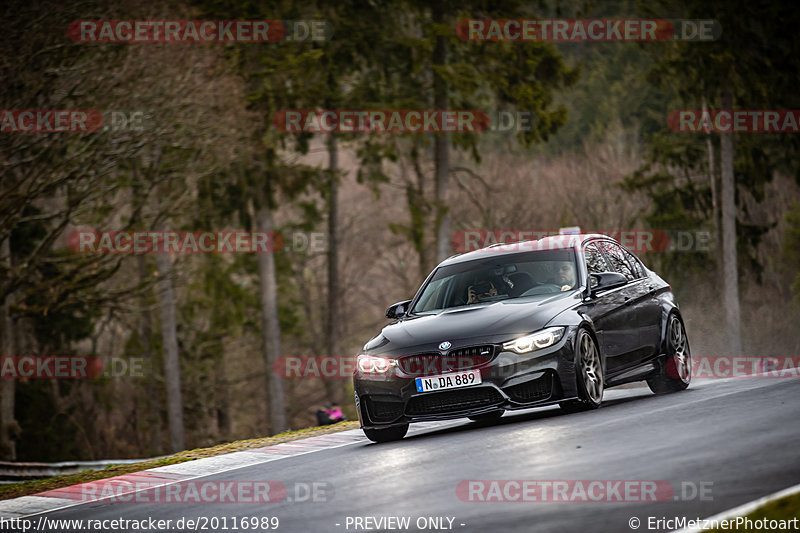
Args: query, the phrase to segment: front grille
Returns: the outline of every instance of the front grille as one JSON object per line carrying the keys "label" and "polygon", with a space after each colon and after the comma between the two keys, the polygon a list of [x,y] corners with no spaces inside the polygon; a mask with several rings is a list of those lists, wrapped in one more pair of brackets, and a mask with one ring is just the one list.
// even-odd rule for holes
{"label": "front grille", "polygon": [[473,388],[426,394],[413,397],[408,403],[406,413],[411,416],[455,412],[473,408],[495,405],[503,402],[503,397],[497,390],[487,387]]}
{"label": "front grille", "polygon": [[485,345],[483,346],[475,346],[462,348],[450,351],[448,355],[459,357],[476,356],[480,356],[490,360],[494,352],[494,345]]}
{"label": "front grille", "polygon": [[398,357],[398,366],[406,374],[414,377],[436,375],[481,367],[491,361],[496,348],[492,345],[486,345],[462,348],[450,351],[445,355],[438,353],[429,353]]}
{"label": "front grille", "polygon": [[504,391],[514,401],[522,403],[528,403],[546,399],[550,397],[552,392],[552,376],[546,375],[534,380],[505,388]]}
{"label": "front grille", "polygon": [[403,405],[402,401],[388,401],[374,400],[368,397],[366,400],[367,409],[371,420],[376,423],[384,422],[391,422],[400,417],[403,413]]}

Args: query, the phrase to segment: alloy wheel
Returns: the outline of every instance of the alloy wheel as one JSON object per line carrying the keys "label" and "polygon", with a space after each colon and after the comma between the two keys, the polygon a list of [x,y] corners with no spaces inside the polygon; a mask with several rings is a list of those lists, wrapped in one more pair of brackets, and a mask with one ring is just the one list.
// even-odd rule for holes
{"label": "alloy wheel", "polygon": [[579,341],[580,365],[585,391],[589,400],[598,405],[602,400],[604,385],[602,367],[599,352],[594,341],[588,332],[582,330]]}
{"label": "alloy wheel", "polygon": [[675,314],[671,316],[668,330],[669,332],[668,343],[675,374],[681,381],[688,384],[691,379],[691,358],[687,338],[685,334],[684,328],[680,320]]}

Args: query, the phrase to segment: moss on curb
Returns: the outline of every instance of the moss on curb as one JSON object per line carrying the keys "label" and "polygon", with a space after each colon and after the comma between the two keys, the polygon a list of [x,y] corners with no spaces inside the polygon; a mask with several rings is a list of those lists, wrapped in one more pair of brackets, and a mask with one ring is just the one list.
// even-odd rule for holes
{"label": "moss on curb", "polygon": [[0,485],[0,500],[15,498],[73,485],[141,471],[161,466],[181,463],[207,457],[211,457],[235,452],[264,447],[314,436],[338,432],[358,428],[360,424],[354,420],[326,426],[308,428],[282,433],[269,437],[249,439],[222,444],[216,446],[183,451],[175,454],[130,464],[112,465],[100,470],[57,476],[41,480],[23,482],[4,485]]}
{"label": "moss on curb", "polygon": [[[751,519],[753,527],[756,525],[756,521],[760,519],[773,520],[792,520],[794,517],[800,519],[800,493],[796,493],[766,504],[757,509],[743,518]],[[731,531],[735,531],[738,533],[751,533],[767,531],[771,530],[767,524],[767,528],[746,528],[746,521],[738,529],[735,525],[724,528],[705,530],[710,532]]]}

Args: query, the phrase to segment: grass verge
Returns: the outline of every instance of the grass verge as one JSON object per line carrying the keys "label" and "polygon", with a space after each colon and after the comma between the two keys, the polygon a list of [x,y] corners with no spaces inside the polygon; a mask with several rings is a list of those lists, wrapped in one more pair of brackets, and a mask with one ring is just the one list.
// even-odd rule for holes
{"label": "grass verge", "polygon": [[[711,532],[734,531],[738,533],[749,533],[784,530],[793,531],[798,529],[798,525],[781,528],[778,522],[770,525],[769,521],[790,521],[793,519],[799,519],[796,524],[800,523],[800,493],[796,493],[779,499],[761,506],[741,519],[740,523],[729,524],[727,528],[723,528],[707,530]],[[766,523],[756,521],[766,519]],[[728,521],[736,521],[736,517]],[[749,524],[745,521],[747,519],[751,520]]]}
{"label": "grass verge", "polygon": [[47,479],[0,485],[0,500],[15,498],[73,485],[107,478],[167,465],[181,463],[207,457],[215,456],[288,442],[304,438],[358,428],[360,424],[356,421],[347,421],[332,425],[308,428],[283,433],[269,437],[251,439],[232,442],[210,447],[184,451],[171,455],[135,463],[108,466],[105,469],[52,477]]}

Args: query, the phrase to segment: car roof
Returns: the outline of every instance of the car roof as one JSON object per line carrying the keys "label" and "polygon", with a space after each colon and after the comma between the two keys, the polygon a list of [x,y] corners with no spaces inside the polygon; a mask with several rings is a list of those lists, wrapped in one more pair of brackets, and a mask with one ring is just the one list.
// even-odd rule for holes
{"label": "car roof", "polygon": [[498,243],[476,250],[455,255],[442,262],[439,266],[443,266],[480,259],[488,257],[509,255],[522,252],[531,251],[564,250],[573,249],[589,240],[598,238],[611,240],[617,242],[612,238],[605,235],[592,233],[593,234],[569,234],[548,236],[537,240],[531,240],[507,243]]}

